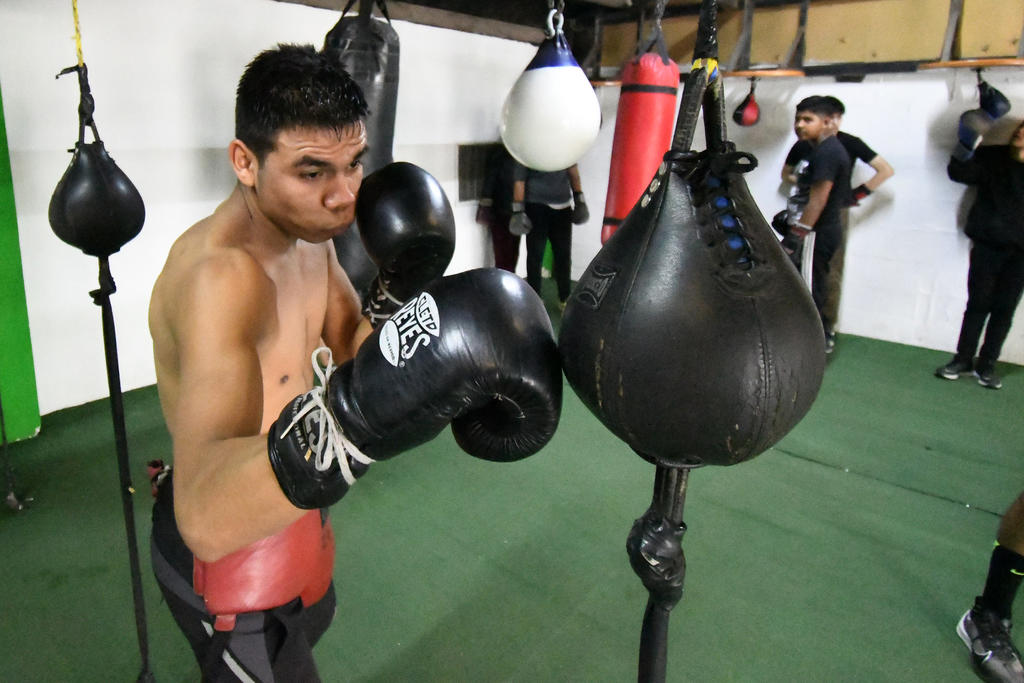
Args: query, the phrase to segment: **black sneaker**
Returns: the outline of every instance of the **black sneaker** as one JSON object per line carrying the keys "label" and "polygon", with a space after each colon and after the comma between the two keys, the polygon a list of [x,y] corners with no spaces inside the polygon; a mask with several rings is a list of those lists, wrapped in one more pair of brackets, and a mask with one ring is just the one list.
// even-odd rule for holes
{"label": "black sneaker", "polygon": [[985,681],[1011,682],[1024,683],[1024,667],[1021,662],[1020,654],[1010,638],[1011,622],[1000,618],[993,611],[985,609],[980,610],[976,606],[968,610],[957,625],[957,633],[970,651],[971,662],[977,674]]}
{"label": "black sneaker", "polygon": [[996,375],[993,368],[979,367],[974,373],[980,385],[986,388],[993,389],[1000,389],[1002,386],[1000,377]]}
{"label": "black sneaker", "polygon": [[947,364],[935,370],[935,376],[950,380],[955,380],[962,376],[972,374],[973,367],[970,361],[962,361],[955,358]]}
{"label": "black sneaker", "polygon": [[825,350],[826,354],[830,354],[834,351],[835,345],[835,333],[827,333],[825,340]]}

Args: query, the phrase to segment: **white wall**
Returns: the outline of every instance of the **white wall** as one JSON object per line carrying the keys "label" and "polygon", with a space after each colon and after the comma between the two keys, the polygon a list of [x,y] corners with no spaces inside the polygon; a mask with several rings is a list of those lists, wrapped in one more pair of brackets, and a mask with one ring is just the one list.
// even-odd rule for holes
{"label": "white wall", "polygon": [[[243,66],[260,50],[281,41],[320,44],[339,13],[269,0],[176,0],[80,0],[79,5],[84,54],[97,104],[95,117],[107,149],[140,190],[148,209],[142,233],[109,260],[119,291],[113,296],[123,388],[148,385],[155,381],[145,314],[150,290],[172,240],[190,224],[209,213],[234,183],[223,151],[233,132],[233,90]],[[806,94],[827,92],[842,98],[848,107],[844,128],[863,137],[895,166],[898,175],[855,211],[839,330],[934,348],[953,348],[965,299],[967,242],[956,226],[964,189],[945,179],[945,157],[959,111],[974,106],[974,73],[944,71],[869,78],[861,84],[837,84],[827,78],[758,82],[762,120],[756,127],[729,129],[740,148],[757,154],[762,166],[746,177],[766,215],[782,206],[777,173],[793,137],[790,126],[793,103]],[[43,413],[108,395],[99,314],[87,293],[97,285],[96,260],[57,240],[45,216],[49,199],[70,158],[66,151],[76,139],[78,91],[74,75],[55,80],[56,72],[76,62],[71,11],[68,0],[1,0],[0,5],[0,69],[40,403]],[[457,144],[495,140],[503,97],[536,49],[530,45],[396,22],[401,42],[401,68],[394,157],[420,164],[440,180],[454,203],[460,245],[449,272],[492,263],[486,233],[472,221],[476,205],[457,202]],[[600,139],[581,162],[584,187],[591,204],[591,223],[576,229],[573,272],[578,277],[598,248],[618,90],[604,87],[599,91],[604,117]],[[1012,69],[991,69],[985,77],[1024,111],[1024,84]],[[1024,324],[1016,325],[1005,348],[1004,359],[1024,364]],[[727,81],[729,112],[747,92],[746,80]]]}
{"label": "white wall", "polygon": [[[759,79],[755,94],[761,108],[761,120],[753,127],[740,127],[729,122],[729,135],[739,149],[757,155],[759,166],[744,177],[765,216],[770,217],[784,206],[785,189],[779,177],[786,154],[795,139],[791,126],[795,102],[811,94],[832,94],[846,105],[843,129],[862,138],[894,167],[897,174],[852,212],[838,331],[934,349],[954,350],[965,304],[969,241],[962,233],[962,223],[974,191],[949,180],[945,170],[961,111],[977,107],[976,73],[969,69],[946,69],[903,74],[869,76],[861,83],[837,83],[832,77]],[[606,118],[597,144],[580,163],[585,189],[593,204],[590,224],[576,230],[574,246],[574,277],[580,275],[600,246],[600,228],[613,132],[609,119],[613,118],[619,90],[613,87],[598,91]],[[985,144],[1005,144],[1013,127],[1024,117],[1024,82],[1019,68],[994,68],[983,71],[983,77],[1011,100],[1013,108],[986,137]],[[1024,365],[1024,316],[1020,314],[1004,346],[1001,360]],[[729,77],[726,81],[727,116],[749,92],[749,80]],[[853,183],[858,184],[870,176],[871,169],[858,161]],[[703,148],[702,132],[699,128],[695,148]]]}

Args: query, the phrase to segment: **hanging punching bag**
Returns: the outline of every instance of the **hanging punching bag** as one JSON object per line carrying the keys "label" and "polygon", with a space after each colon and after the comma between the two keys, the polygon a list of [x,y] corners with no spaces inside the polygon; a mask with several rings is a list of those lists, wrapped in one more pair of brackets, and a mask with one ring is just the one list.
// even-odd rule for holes
{"label": "hanging punching bag", "polygon": [[[400,48],[398,35],[389,22],[375,19],[371,16],[373,0],[361,0],[358,16],[350,17],[344,16],[356,0],[350,0],[340,19],[325,38],[324,51],[336,53],[338,61],[361,88],[368,105],[369,113],[366,121],[368,149],[362,158],[365,176],[393,161],[393,138],[396,114]],[[361,242],[358,225],[354,223],[348,230],[334,239],[338,260],[361,297],[377,272],[377,268],[367,255]],[[382,0],[376,0],[386,18],[386,8]]]}
{"label": "hanging punching bag", "polygon": [[[144,203],[136,187],[108,154],[98,133],[93,117],[95,106],[88,82],[86,64],[64,69],[59,75],[74,72],[78,73],[81,96],[79,108],[79,138],[72,152],[72,160],[52,194],[48,209],[48,219],[54,233],[63,241],[81,250],[88,255],[104,258],[117,251],[140,232],[145,219]],[[85,143],[85,129],[88,125],[92,130],[94,142]]]}
{"label": "hanging punching bag", "polygon": [[734,111],[732,117],[734,122],[741,126],[753,126],[759,121],[760,115],[760,109],[755,96],[755,87],[756,79],[751,77],[749,93]]}
{"label": "hanging punching bag", "polygon": [[[554,171],[568,168],[577,162],[594,142],[599,131],[601,115],[599,102],[589,80],[574,58],[562,29],[564,19],[557,10],[551,10],[548,17],[547,38],[541,43],[535,56],[514,84],[507,96],[501,113],[500,136],[510,154],[525,167],[541,171]],[[552,22],[557,14],[557,23]]]}
{"label": "hanging punching bag", "polygon": [[[742,175],[757,165],[752,155],[736,151],[731,142],[709,140],[715,148],[699,153],[686,150],[691,141],[677,129],[696,120],[701,94],[688,102],[689,81],[682,100],[674,145],[634,209],[591,262],[568,301],[561,327],[559,345],[566,377],[583,402],[615,434],[651,463],[669,468],[736,464],[758,455],[785,435],[808,411],[820,386],[825,362],[823,329],[809,294],[750,195]],[[717,124],[724,139],[722,96],[709,124],[705,98],[705,127],[713,133]]]}
{"label": "hanging punching bag", "polygon": [[602,245],[608,240],[634,205],[657,170],[663,156],[671,145],[679,79],[678,65],[666,57],[648,52],[631,60],[624,66],[613,140],[604,218],[601,236]]}

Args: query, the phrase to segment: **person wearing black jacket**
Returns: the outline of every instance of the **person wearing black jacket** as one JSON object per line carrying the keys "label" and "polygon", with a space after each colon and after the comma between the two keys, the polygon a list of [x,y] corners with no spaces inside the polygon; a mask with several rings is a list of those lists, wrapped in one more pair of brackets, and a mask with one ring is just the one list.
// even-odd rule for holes
{"label": "person wearing black jacket", "polygon": [[[954,155],[946,170],[953,181],[977,186],[977,197],[969,212],[964,233],[972,240],[968,278],[968,300],[963,317],[956,354],[948,364],[937,369],[935,375],[952,380],[973,373],[983,387],[1001,389],[1001,379],[995,373],[995,365],[1011,326],[1014,314],[1024,290],[1024,121],[1015,128],[1008,145],[978,147],[972,155]],[[984,327],[984,341],[975,361],[974,357]]]}

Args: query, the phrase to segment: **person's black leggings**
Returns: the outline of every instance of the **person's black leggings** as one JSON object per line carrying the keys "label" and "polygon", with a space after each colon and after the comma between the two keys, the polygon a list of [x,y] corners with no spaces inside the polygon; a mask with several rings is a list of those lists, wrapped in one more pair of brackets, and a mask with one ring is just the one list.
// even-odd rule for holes
{"label": "person's black leggings", "polygon": [[971,247],[968,277],[968,300],[964,314],[957,349],[958,359],[968,362],[973,359],[983,329],[987,320],[984,342],[978,355],[980,364],[992,366],[998,358],[1011,326],[1014,314],[1024,291],[1024,251],[1008,247],[998,247],[975,241]]}
{"label": "person's black leggings", "polygon": [[815,231],[815,237],[812,272],[812,297],[822,320],[823,327],[827,334],[831,329],[833,321],[827,318],[826,304],[829,297],[830,275],[831,262],[834,254],[841,244],[842,233],[840,227],[825,229]]}
{"label": "person's black leggings", "polygon": [[526,259],[527,273],[526,281],[539,295],[541,291],[541,269],[547,241],[551,241],[553,258],[552,275],[557,287],[559,300],[563,302],[569,298],[571,287],[572,208],[553,209],[544,204],[525,203],[525,212],[533,227],[526,237],[527,255]]}

